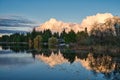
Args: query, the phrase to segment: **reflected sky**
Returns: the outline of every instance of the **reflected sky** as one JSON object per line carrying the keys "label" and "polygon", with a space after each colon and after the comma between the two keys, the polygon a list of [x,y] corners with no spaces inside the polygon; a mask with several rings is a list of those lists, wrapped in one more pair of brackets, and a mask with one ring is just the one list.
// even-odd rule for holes
{"label": "reflected sky", "polygon": [[[42,50],[39,52],[31,52],[27,53],[23,52],[17,52],[17,53],[10,50],[0,50],[0,52],[3,52],[2,54],[0,53],[0,79],[3,80],[9,80],[7,79],[14,80],[24,80],[28,79],[31,80],[119,80],[120,78],[118,75],[120,75],[120,70],[119,56],[117,57],[113,57],[109,55],[105,55],[101,54],[100,55],[96,55],[96,53],[89,53],[91,52],[86,53],[78,52],[78,53],[73,50],[52,50]],[[10,52],[9,54],[6,52]]]}
{"label": "reflected sky", "polygon": [[22,53],[24,54],[18,53],[20,54],[11,53],[13,54],[9,53],[11,54],[0,54],[0,68],[6,68],[4,67],[8,68],[12,68],[13,66],[13,68],[22,66],[34,63],[34,59],[32,58],[32,54],[26,54]]}

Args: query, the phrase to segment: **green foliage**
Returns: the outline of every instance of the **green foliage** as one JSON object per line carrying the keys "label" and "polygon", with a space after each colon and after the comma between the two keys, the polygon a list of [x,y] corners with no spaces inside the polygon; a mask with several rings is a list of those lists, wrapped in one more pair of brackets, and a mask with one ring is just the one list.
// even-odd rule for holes
{"label": "green foliage", "polygon": [[7,35],[2,36],[0,41],[3,42],[27,42],[28,40],[27,41],[27,36],[24,34],[16,33],[9,36]]}
{"label": "green foliage", "polygon": [[65,28],[60,35],[60,38],[64,39],[66,37],[67,33],[65,32]]}
{"label": "green foliage", "polygon": [[49,48],[55,48],[58,43],[58,42],[57,38],[52,36],[53,37],[49,38],[48,43]]}
{"label": "green foliage", "polygon": [[76,34],[72,29],[70,32],[66,33],[65,30],[61,33],[60,38],[65,40],[65,43],[75,43],[76,41]]}
{"label": "green foliage", "polygon": [[29,48],[32,48],[33,43],[31,39],[29,38],[28,42]]}
{"label": "green foliage", "polygon": [[42,42],[42,37],[39,35],[37,35],[34,39],[34,47],[35,49],[39,49],[40,48],[41,40]]}
{"label": "green foliage", "polygon": [[32,41],[37,35],[36,33],[37,33],[34,27],[33,30],[30,37],[31,37]]}
{"label": "green foliage", "polygon": [[72,29],[69,33],[64,35],[64,39],[66,43],[75,43],[76,41],[76,35],[74,31]]}
{"label": "green foliage", "polygon": [[43,33],[42,38],[43,38],[42,42],[48,42],[48,40],[52,35],[51,31],[49,30],[45,30]]}
{"label": "green foliage", "polygon": [[90,44],[90,40],[89,37],[87,33],[83,31],[79,32],[77,34],[77,44],[80,45],[89,45]]}
{"label": "green foliage", "polygon": [[[5,35],[0,38],[0,42],[8,42],[19,43],[24,42],[28,43],[30,48],[39,48],[40,46],[40,44],[44,44],[45,43],[46,45],[56,47],[54,46],[58,44],[58,41],[56,40],[60,39],[65,41],[65,43],[69,44],[73,43],[77,43],[76,44],[81,46],[82,45],[105,45],[110,46],[108,45],[112,46],[112,45],[116,46],[120,46],[120,38],[119,36],[115,36],[113,33],[115,32],[110,28],[108,28],[104,30],[100,30],[102,29],[100,28],[95,27],[99,25],[97,24],[98,23],[94,24],[94,27],[91,32],[90,35],[88,35],[87,30],[87,28],[85,28],[85,31],[83,31],[76,33],[72,30],[70,32],[66,33],[65,28],[63,31],[59,36],[59,33],[55,33],[51,34],[53,33],[49,30],[46,30],[42,32],[43,31],[37,31],[36,32],[35,27],[32,32],[29,32],[25,34],[21,33],[15,33],[8,36],[9,35]],[[108,26],[110,25],[106,24],[104,25],[108,25]]]}
{"label": "green foliage", "polygon": [[0,41],[3,42],[8,42],[9,40],[8,41],[9,37],[8,35],[5,35],[1,37]]}
{"label": "green foliage", "polygon": [[59,38],[59,33],[57,32],[53,34],[54,37]]}

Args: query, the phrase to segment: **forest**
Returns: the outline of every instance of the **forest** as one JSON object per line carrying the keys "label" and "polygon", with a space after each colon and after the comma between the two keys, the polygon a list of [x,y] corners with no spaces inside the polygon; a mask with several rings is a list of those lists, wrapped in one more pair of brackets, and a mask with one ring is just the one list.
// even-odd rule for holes
{"label": "forest", "polygon": [[49,29],[47,30],[41,31],[37,31],[36,32],[35,27],[32,32],[27,32],[26,34],[24,33],[16,33],[9,35],[5,35],[0,38],[0,43],[6,43],[8,44],[13,43],[15,44],[20,43],[24,43],[29,44],[29,47],[33,48],[37,47],[39,48],[41,46],[46,46],[44,45],[51,47],[62,46],[66,46],[66,45],[79,47],[82,46],[90,46],[94,45],[107,46],[111,46],[120,47],[120,37],[114,35],[112,30],[110,29],[105,30],[107,31],[102,32],[98,29],[93,29],[91,32],[91,34],[88,34],[87,29],[86,27],[84,31],[79,32],[75,33],[72,29],[71,31],[67,33],[64,29],[60,35],[57,31],[57,33],[52,33]]}

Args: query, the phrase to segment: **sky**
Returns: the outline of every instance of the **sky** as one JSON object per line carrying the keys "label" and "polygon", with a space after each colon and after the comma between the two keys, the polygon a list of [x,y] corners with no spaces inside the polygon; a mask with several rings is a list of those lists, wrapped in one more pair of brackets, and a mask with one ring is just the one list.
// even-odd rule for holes
{"label": "sky", "polygon": [[[32,24],[32,25],[36,24],[38,25],[50,19],[51,18],[56,18],[56,19],[61,21],[68,22],[81,23],[82,20],[87,16],[96,15],[98,13],[110,13],[114,15],[120,16],[120,4],[119,6],[120,0],[0,0],[0,29],[0,33],[4,32],[1,28],[4,27],[6,28],[4,30],[7,29],[8,25],[7,26],[3,25],[3,22],[8,23],[8,21],[6,20],[4,21],[3,19],[8,19],[9,17],[9,20],[12,19],[12,22],[9,21],[11,24],[15,22],[15,23],[15,24],[19,24],[19,26],[22,26],[24,27],[26,25],[28,26],[28,23],[29,22],[29,26],[30,25]],[[17,19],[22,20],[24,21],[24,26],[23,25],[23,22],[19,22],[18,20],[17,22],[13,21]],[[10,25],[9,28],[12,27],[12,29],[13,29],[12,25]],[[28,21],[27,23],[25,23],[25,19],[26,20]],[[17,26],[13,26],[16,27],[15,30],[17,27]],[[19,28],[20,30],[20,27]]]}

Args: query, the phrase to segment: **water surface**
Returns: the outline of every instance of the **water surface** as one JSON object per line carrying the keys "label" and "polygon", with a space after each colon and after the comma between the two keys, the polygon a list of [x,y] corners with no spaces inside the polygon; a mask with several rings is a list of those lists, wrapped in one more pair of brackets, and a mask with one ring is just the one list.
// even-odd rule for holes
{"label": "water surface", "polygon": [[16,49],[13,49],[13,47],[11,48],[6,48],[8,49],[2,48],[0,48],[0,80],[120,80],[120,56],[116,53],[117,54],[113,56],[113,54],[105,53],[98,54],[98,53],[86,51],[79,51],[68,49],[61,50],[61,49],[52,50],[48,49],[41,49],[38,51],[32,51],[29,49],[25,49],[25,50],[20,48]]}

